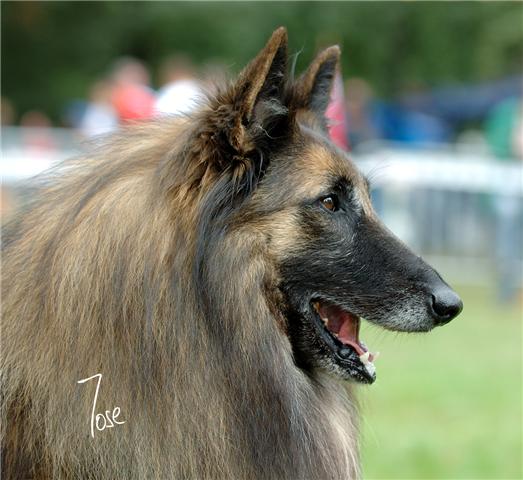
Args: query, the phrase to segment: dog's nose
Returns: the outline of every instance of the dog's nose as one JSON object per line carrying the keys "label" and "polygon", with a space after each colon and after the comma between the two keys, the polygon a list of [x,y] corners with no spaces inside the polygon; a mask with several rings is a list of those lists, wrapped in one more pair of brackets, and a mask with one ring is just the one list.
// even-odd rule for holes
{"label": "dog's nose", "polygon": [[458,295],[450,288],[446,286],[441,286],[432,292],[432,301],[431,305],[433,318],[436,325],[443,325],[447,323],[457,316],[462,311],[463,305],[462,301]]}

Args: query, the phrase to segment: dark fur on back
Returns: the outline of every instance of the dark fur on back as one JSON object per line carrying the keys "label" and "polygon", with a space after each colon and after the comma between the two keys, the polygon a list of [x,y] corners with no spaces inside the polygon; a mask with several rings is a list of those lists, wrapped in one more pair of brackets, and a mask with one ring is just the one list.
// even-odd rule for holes
{"label": "dark fur on back", "polygon": [[[325,88],[317,72],[324,60],[314,66],[315,71],[296,83],[286,79],[286,33],[279,29],[235,84],[221,90],[190,118],[169,119],[125,129],[88,155],[64,166],[63,172],[46,187],[30,209],[7,234],[3,252],[2,351],[3,478],[41,478],[342,479],[359,477],[354,404],[342,383],[321,374],[312,377],[296,366],[286,330],[275,251],[268,240],[276,213],[254,208],[251,197],[275,158],[294,158],[305,146],[298,135],[298,115],[322,125],[314,110],[326,106],[319,100],[309,104],[305,92]],[[89,426],[95,383],[79,385],[76,381],[102,372],[97,412],[119,407],[124,424],[89,437]],[[334,69],[337,50],[327,56]]]}

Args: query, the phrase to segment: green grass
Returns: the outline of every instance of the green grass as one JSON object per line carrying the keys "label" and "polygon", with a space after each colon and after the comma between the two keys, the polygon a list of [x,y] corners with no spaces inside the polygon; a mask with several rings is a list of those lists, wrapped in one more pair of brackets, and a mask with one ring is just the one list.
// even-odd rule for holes
{"label": "green grass", "polygon": [[461,316],[443,328],[439,328],[428,334],[398,334],[382,331],[370,326],[364,327],[361,337],[374,351],[379,350],[382,355],[376,362],[378,378],[374,385],[361,389],[362,417],[362,456],[365,479],[522,479],[522,316],[520,307],[501,307],[495,303],[491,290],[474,288],[457,288],[464,301],[465,307]]}

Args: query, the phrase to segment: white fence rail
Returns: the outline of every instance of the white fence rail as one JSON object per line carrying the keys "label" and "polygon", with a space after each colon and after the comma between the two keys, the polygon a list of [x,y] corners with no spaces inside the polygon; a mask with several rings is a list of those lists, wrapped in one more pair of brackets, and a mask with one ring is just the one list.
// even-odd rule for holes
{"label": "white fence rail", "polygon": [[384,186],[392,184],[406,188],[412,186],[451,191],[523,196],[523,164],[514,161],[500,162],[491,156],[487,155],[465,153],[451,149],[423,150],[402,148],[383,144],[370,152],[355,155],[354,157],[361,169],[373,177],[373,182],[378,186]]}

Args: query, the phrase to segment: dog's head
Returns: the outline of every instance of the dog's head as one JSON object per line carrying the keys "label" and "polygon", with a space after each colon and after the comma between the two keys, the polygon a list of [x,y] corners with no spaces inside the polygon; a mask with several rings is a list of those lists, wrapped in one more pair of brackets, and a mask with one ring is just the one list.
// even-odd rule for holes
{"label": "dog's head", "polygon": [[[371,205],[368,183],[344,151],[337,148],[328,138],[324,113],[327,107],[339,57],[339,47],[332,47],[320,53],[305,73],[296,80],[287,78],[286,31],[281,28],[274,33],[266,46],[241,74],[237,82],[215,100],[206,116],[207,131],[197,133],[205,136],[213,165],[207,165],[202,181],[210,177],[218,178],[204,205],[206,217],[202,229],[211,222],[224,222],[221,232],[248,227],[264,238],[266,249],[277,273],[281,312],[297,363],[304,370],[327,369],[343,378],[369,383],[375,380],[373,355],[359,338],[361,318],[390,330],[412,332],[429,330],[454,318],[462,309],[461,300],[431,267],[411,251],[379,222]],[[214,241],[203,229],[200,236],[208,242]]]}

